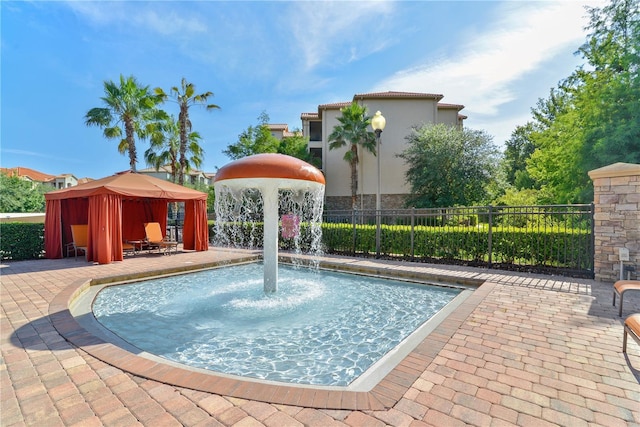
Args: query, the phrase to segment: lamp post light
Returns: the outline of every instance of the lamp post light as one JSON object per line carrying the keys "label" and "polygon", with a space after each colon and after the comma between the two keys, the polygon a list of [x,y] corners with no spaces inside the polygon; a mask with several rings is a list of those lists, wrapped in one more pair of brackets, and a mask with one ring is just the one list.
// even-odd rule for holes
{"label": "lamp post light", "polygon": [[377,168],[377,179],[376,202],[376,252],[378,258],[380,256],[381,222],[381,175],[380,160],[381,134],[386,125],[386,120],[379,110],[377,111],[371,121],[371,125],[376,135],[376,146]]}

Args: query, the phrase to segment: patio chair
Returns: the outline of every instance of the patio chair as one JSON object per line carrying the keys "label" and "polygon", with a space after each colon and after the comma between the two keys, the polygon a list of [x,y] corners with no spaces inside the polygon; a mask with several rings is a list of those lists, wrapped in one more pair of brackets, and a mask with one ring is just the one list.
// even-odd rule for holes
{"label": "patio chair", "polygon": [[159,222],[152,222],[150,223],[144,223],[147,244],[153,247],[157,247],[159,251],[164,249],[165,253],[170,253],[172,248],[176,254],[177,252],[177,241],[168,240],[163,237]]}
{"label": "patio chair", "polygon": [[629,292],[640,292],[640,280],[619,280],[614,283],[613,292],[613,307],[616,303],[616,295],[620,296],[619,314],[620,318],[622,315],[623,303],[623,299],[624,293]]}
{"label": "patio chair", "polygon": [[123,253],[123,254],[128,253],[135,255],[136,251],[136,249],[134,245],[126,241],[122,243]]}
{"label": "patio chair", "polygon": [[77,259],[78,250],[82,250],[85,256],[85,260],[87,260],[88,233],[88,224],[79,224],[75,225],[71,225],[72,241],[66,245],[67,251],[67,257],[69,257],[70,250],[74,250],[75,259]]}
{"label": "patio chair", "polygon": [[627,340],[627,336],[630,335],[640,346],[640,313],[635,313],[626,318],[624,325],[623,341],[622,352],[626,354]]}

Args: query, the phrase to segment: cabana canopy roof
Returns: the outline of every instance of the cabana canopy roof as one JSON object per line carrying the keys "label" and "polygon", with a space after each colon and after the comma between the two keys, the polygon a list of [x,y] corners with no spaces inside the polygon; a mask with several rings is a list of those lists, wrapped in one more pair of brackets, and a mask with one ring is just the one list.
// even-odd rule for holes
{"label": "cabana canopy roof", "polygon": [[53,191],[45,194],[45,200],[57,200],[71,198],[77,198],[88,197],[103,194],[114,194],[138,198],[151,198],[164,199],[168,201],[203,200],[207,200],[207,194],[202,192],[187,188],[176,184],[143,174],[139,174],[127,171],[69,188]]}

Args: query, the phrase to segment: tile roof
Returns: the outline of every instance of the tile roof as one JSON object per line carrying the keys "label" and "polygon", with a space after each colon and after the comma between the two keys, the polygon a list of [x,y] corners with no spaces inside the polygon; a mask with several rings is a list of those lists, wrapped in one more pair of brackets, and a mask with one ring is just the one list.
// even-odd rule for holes
{"label": "tile roof", "polygon": [[[413,92],[389,91],[384,92],[376,92],[355,94],[352,101],[368,99],[379,99],[383,98],[390,99],[426,99],[438,101],[445,97],[441,94]],[[301,113],[301,120],[319,119],[322,116],[321,111],[324,110],[340,109],[351,104],[351,102],[337,102],[333,103],[321,104],[318,107],[318,113],[313,113],[309,112],[305,113]],[[442,103],[438,102],[436,106],[440,109],[455,109],[459,111],[464,109],[464,105],[456,104]],[[466,119],[466,116],[460,116],[461,119]]]}
{"label": "tile roof", "polygon": [[158,170],[157,171],[155,167],[151,167],[137,170],[138,173],[151,173],[162,172],[171,173],[171,170],[169,165],[163,165],[158,168]]}
{"label": "tile roof", "polygon": [[288,131],[288,125],[286,124],[267,124],[267,127],[270,129],[275,130],[279,130]]}
{"label": "tile roof", "polygon": [[[142,169],[138,169],[137,172],[146,174],[149,173],[153,173],[164,172],[170,174],[171,170],[170,165],[163,165],[157,170],[153,167]],[[205,176],[212,176],[216,173],[209,173],[196,169],[191,168],[189,171],[185,171],[185,175],[192,176],[196,176],[202,174]]]}
{"label": "tile roof", "polygon": [[458,104],[438,103],[437,105],[438,109],[451,109],[462,110],[464,107],[464,105]]}
{"label": "tile roof", "polygon": [[56,176],[43,173],[29,168],[23,167],[15,167],[13,168],[0,168],[2,172],[20,177],[26,177],[32,181],[39,182],[49,182],[55,179]]}
{"label": "tile roof", "polygon": [[[355,94],[352,100],[373,99],[379,98],[400,99],[414,98],[417,99],[429,99],[438,100],[442,99],[445,95],[437,94],[410,92],[386,91],[388,92],[378,92]],[[332,103],[322,104],[318,106],[318,110],[327,109],[339,109],[347,106],[351,104],[351,102],[338,102]],[[311,115],[314,113],[303,113],[300,118],[312,118],[319,117],[319,115],[311,117],[306,117],[305,114]],[[446,105],[455,105],[453,104],[443,104]]]}
{"label": "tile roof", "polygon": [[440,100],[445,96],[441,94],[411,92],[386,91],[388,92],[378,92],[366,93],[358,94],[354,95],[354,99],[377,98],[404,98],[433,99]]}
{"label": "tile roof", "polygon": [[324,109],[338,109],[349,106],[351,103],[350,101],[348,102],[340,102],[324,104],[319,105],[318,108],[319,110]]}

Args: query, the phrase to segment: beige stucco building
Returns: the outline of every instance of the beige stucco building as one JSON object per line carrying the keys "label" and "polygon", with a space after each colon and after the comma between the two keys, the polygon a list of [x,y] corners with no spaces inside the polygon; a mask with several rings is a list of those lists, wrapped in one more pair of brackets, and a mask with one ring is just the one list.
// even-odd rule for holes
{"label": "beige stucco building", "polygon": [[289,131],[287,124],[266,124],[272,136],[280,140],[284,138],[296,136],[297,132]]}
{"label": "beige stucco building", "polygon": [[0,173],[16,176],[24,180],[34,184],[39,183],[52,186],[56,189],[63,189],[72,187],[89,180],[88,178],[78,179],[73,175],[68,173],[57,175],[49,175],[36,170],[24,167],[16,167],[12,168],[0,168]]}
{"label": "beige stucco building", "polygon": [[[403,160],[396,156],[406,148],[405,137],[409,134],[413,126],[434,123],[441,123],[462,127],[465,116],[459,113],[464,105],[440,103],[443,95],[437,94],[406,92],[379,92],[354,95],[353,100],[367,107],[367,114],[371,116],[379,110],[386,119],[386,126],[381,136],[381,145],[379,149],[381,209],[404,207],[404,201],[410,189],[405,180],[405,165]],[[326,209],[351,209],[351,188],[350,167],[343,157],[348,147],[330,151],[328,137],[338,123],[337,118],[341,115],[340,108],[348,106],[352,101],[319,105],[317,112],[301,114],[303,136],[309,137],[309,149],[312,154],[322,160],[321,168],[326,178]],[[373,154],[359,150],[360,161],[358,167],[358,201],[360,209],[374,209],[378,179],[378,159]]]}
{"label": "beige stucco building", "polygon": [[[185,183],[194,185],[199,184],[210,186],[213,182],[214,173],[206,173],[202,171],[194,169],[192,169],[185,173]],[[170,166],[164,165],[157,170],[154,168],[148,168],[139,170],[136,172],[171,182],[171,171]]]}

